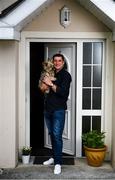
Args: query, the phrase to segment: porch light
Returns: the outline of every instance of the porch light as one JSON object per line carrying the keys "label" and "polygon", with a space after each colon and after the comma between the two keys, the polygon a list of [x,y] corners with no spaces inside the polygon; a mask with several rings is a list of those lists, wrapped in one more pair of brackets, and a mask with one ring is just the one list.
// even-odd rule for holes
{"label": "porch light", "polygon": [[66,6],[64,6],[60,11],[60,22],[63,27],[64,25],[64,29],[65,28],[70,25],[71,21],[71,10]]}

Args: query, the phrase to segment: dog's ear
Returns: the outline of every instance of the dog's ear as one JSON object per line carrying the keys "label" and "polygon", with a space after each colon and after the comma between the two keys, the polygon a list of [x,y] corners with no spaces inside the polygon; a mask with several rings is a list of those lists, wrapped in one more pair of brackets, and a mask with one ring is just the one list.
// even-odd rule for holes
{"label": "dog's ear", "polygon": [[[50,62],[53,63],[53,59],[51,57],[51,60],[48,56],[48,60],[47,58],[46,62]],[[44,62],[45,62],[45,61],[44,60]]]}
{"label": "dog's ear", "polygon": [[50,59],[50,62],[53,63],[53,59]]}

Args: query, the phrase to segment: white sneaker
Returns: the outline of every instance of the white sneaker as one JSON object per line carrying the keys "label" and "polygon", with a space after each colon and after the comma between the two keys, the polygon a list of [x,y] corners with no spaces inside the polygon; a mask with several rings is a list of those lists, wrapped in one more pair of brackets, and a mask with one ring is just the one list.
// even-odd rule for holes
{"label": "white sneaker", "polygon": [[55,159],[51,158],[48,160],[43,162],[43,165],[49,165],[54,164],[54,160]]}
{"label": "white sneaker", "polygon": [[54,170],[54,174],[60,174],[61,172],[61,165],[60,164],[56,164]]}

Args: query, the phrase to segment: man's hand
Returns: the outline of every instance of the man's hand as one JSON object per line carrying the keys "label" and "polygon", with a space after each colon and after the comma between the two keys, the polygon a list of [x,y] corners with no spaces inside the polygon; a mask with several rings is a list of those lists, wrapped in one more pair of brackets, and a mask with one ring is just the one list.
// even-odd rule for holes
{"label": "man's hand", "polygon": [[51,87],[53,84],[50,78],[50,77],[45,76],[43,80],[42,81],[47,85]]}

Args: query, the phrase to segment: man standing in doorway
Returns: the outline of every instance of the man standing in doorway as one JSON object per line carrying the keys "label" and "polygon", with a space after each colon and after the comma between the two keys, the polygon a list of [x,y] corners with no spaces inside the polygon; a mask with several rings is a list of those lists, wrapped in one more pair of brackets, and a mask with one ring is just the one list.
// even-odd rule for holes
{"label": "man standing in doorway", "polygon": [[45,165],[49,165],[53,164],[55,165],[54,170],[54,174],[59,174],[61,173],[62,155],[63,142],[62,137],[65,121],[65,111],[67,108],[67,102],[69,93],[70,85],[72,79],[70,73],[66,71],[66,70],[64,67],[65,62],[64,57],[62,54],[55,54],[53,57],[53,62],[55,69],[55,75],[56,79],[53,83],[50,79],[51,78],[45,77],[43,80],[44,83],[50,87],[50,91],[49,92],[46,96],[45,100],[44,115],[45,119],[49,134],[51,139],[53,156],[48,160],[43,163]]}

